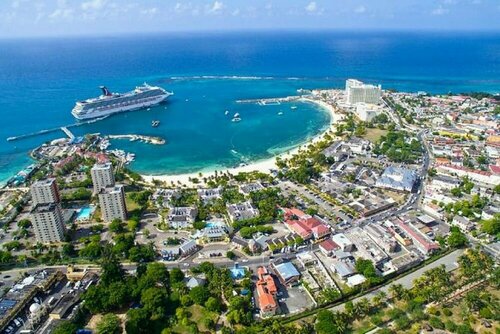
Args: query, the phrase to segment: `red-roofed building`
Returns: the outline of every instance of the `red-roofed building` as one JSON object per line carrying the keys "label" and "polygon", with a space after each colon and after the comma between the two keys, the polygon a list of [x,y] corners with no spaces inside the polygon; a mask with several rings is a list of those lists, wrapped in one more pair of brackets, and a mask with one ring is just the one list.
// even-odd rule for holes
{"label": "red-roofed building", "polygon": [[432,253],[434,251],[439,249],[439,246],[435,243],[428,239],[422,234],[413,228],[407,223],[406,223],[399,218],[395,220],[396,225],[402,229],[412,240],[419,250],[426,254]]}
{"label": "red-roofed building", "polygon": [[299,235],[305,240],[307,240],[313,237],[316,239],[320,239],[330,234],[330,230],[328,226],[321,222],[317,219],[295,208],[290,209],[288,208],[283,209],[284,213],[285,225],[293,232]]}
{"label": "red-roofed building", "polygon": [[496,165],[489,165],[489,168],[492,174],[499,175],[500,175],[500,166]]}
{"label": "red-roofed building", "polygon": [[500,183],[500,176],[491,172],[473,169],[468,168],[460,166],[446,165],[438,166],[438,171],[443,171],[447,173],[457,174],[459,177],[468,176],[471,180],[485,183],[486,184],[491,184],[496,185]]}
{"label": "red-roofed building", "polygon": [[297,220],[286,220],[285,223],[289,230],[297,234],[304,240],[308,240],[313,237],[312,231],[305,226],[301,221]]}
{"label": "red-roofed building", "polygon": [[279,307],[277,302],[276,297],[278,290],[276,285],[274,279],[269,271],[264,267],[257,268],[258,280],[256,284],[256,288],[258,297],[258,303],[260,310],[261,317],[265,317],[275,315]]}
{"label": "red-roofed building", "polygon": [[321,252],[327,256],[329,256],[335,251],[340,249],[340,246],[337,244],[331,239],[326,239],[319,244],[319,248]]}

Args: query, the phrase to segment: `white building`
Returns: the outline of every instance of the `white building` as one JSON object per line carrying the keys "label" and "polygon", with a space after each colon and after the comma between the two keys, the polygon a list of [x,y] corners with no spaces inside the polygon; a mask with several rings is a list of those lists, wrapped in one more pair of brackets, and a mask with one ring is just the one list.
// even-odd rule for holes
{"label": "white building", "polygon": [[58,203],[60,202],[60,197],[57,184],[55,178],[49,178],[44,180],[39,180],[33,183],[30,189],[31,194],[32,198],[33,207],[39,204]]}
{"label": "white building", "polygon": [[355,104],[361,102],[373,104],[378,104],[381,100],[381,93],[382,95],[381,85],[377,86],[366,84],[358,80],[352,79],[348,79],[346,82],[346,89],[347,103],[351,104]]}
{"label": "white building", "polygon": [[118,185],[113,186],[109,186],[101,189],[99,193],[99,201],[102,215],[102,219],[106,222],[110,222],[114,219],[119,219],[123,221],[127,220],[127,212],[125,200],[125,194],[123,185]]}
{"label": "white building", "polygon": [[412,190],[413,186],[417,179],[417,176],[414,171],[405,168],[390,166],[385,169],[383,173],[380,177],[376,182],[377,187],[394,189],[395,190],[408,191]]}
{"label": "white building", "polygon": [[47,203],[43,204],[37,204],[31,213],[35,235],[37,241],[45,244],[50,243],[62,242],[64,239],[64,223],[61,209],[58,203]]}
{"label": "white building", "polygon": [[115,181],[113,172],[113,168],[111,162],[107,162],[105,163],[97,163],[92,167],[91,172],[91,176],[93,184],[93,191],[94,195],[99,193],[102,189],[114,185]]}
{"label": "white building", "polygon": [[356,104],[356,114],[360,120],[364,121],[365,122],[369,122],[381,112],[381,108],[374,104],[364,103],[361,102]]}
{"label": "white building", "polygon": [[197,209],[194,207],[173,207],[170,211],[168,216],[168,220],[169,224],[172,228],[184,229],[192,227],[193,223],[195,220],[198,213]]}
{"label": "white building", "polygon": [[227,208],[228,212],[231,222],[242,220],[250,219],[255,217],[259,215],[259,210],[253,206],[249,200],[244,202],[235,204],[227,204]]}
{"label": "white building", "polygon": [[347,252],[354,250],[355,246],[351,240],[346,237],[343,233],[339,233],[334,235],[330,238],[332,239],[334,243],[338,245],[342,251]]}

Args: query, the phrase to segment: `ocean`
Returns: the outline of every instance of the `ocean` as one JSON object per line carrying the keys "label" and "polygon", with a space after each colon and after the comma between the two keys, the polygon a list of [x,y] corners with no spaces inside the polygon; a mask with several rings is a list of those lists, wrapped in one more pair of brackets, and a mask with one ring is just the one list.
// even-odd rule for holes
{"label": "ocean", "polygon": [[[8,143],[7,137],[76,123],[70,112],[76,101],[99,95],[98,86],[105,85],[113,92],[125,92],[144,82],[162,87],[175,93],[166,104],[146,110],[126,113],[110,117],[102,121],[72,129],[78,136],[86,133],[158,135],[166,139],[167,145],[158,146],[115,139],[111,147],[136,153],[136,159],[131,166],[136,171],[147,174],[181,173],[198,171],[216,167],[228,167],[269,157],[302,143],[325,129],[329,122],[329,115],[314,105],[299,103],[291,110],[291,104],[272,106],[259,106],[255,104],[238,104],[235,100],[292,95],[299,89],[342,87],[346,78],[355,78],[399,90],[437,93],[481,91],[500,93],[500,33],[335,32],[256,32],[155,34],[130,36],[0,40],[0,183],[30,163],[28,151],[48,140],[63,137],[62,131]],[[234,113],[240,113],[242,121],[234,124],[230,119]],[[159,127],[151,128],[152,119],[162,121]]]}

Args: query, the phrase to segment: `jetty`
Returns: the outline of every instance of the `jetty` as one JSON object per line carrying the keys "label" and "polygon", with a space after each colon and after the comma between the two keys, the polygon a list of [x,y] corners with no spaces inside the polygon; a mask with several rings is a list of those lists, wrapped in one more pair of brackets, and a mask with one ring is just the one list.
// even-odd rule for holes
{"label": "jetty", "polygon": [[124,135],[108,135],[103,138],[110,139],[127,139],[131,141],[139,141],[155,145],[162,145],[166,143],[165,139],[155,136],[138,135],[134,134],[128,134]]}
{"label": "jetty", "polygon": [[46,129],[21,135],[8,137],[6,141],[14,141],[46,134],[59,131],[63,131],[70,139],[74,139],[75,137],[71,131],[68,129],[75,127],[82,126],[80,125],[90,124],[104,119],[108,116],[104,116],[106,117],[103,117],[92,119],[88,121],[80,122],[75,123],[60,127],[50,128],[52,129]]}

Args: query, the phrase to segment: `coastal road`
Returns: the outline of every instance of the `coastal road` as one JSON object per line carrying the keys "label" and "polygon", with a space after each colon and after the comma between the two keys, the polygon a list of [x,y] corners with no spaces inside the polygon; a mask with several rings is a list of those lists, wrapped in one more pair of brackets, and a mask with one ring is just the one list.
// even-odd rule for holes
{"label": "coastal road", "polygon": [[[422,276],[424,272],[442,265],[445,265],[447,271],[450,272],[458,268],[457,262],[459,257],[463,254],[464,250],[458,249],[451,253],[409,274],[404,276],[397,279],[391,283],[383,286],[375,290],[354,299],[353,302],[359,302],[363,298],[372,299],[378,292],[382,291],[389,295],[389,290],[392,285],[396,284],[400,284],[407,289],[413,287],[413,281],[417,278]],[[343,311],[344,307],[344,303],[331,308],[330,310],[335,311]]]}

